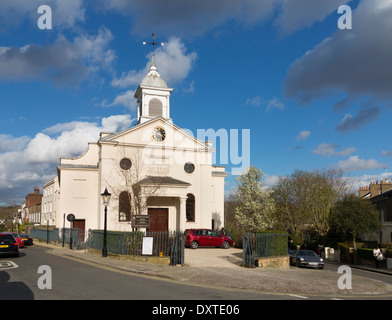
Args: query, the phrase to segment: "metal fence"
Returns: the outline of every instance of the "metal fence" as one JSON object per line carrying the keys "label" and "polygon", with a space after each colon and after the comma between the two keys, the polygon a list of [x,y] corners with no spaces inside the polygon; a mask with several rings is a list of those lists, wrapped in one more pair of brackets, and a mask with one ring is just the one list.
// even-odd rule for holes
{"label": "metal fence", "polygon": [[[107,250],[109,253],[134,256],[143,256],[143,240],[146,236],[152,238],[152,252],[147,255],[153,256],[170,256],[170,265],[184,265],[184,251],[185,243],[184,234],[178,231],[158,232],[143,232],[139,231],[131,232],[125,232],[107,231]],[[48,229],[33,229],[29,232],[31,237],[40,239],[48,242],[53,241],[68,243],[72,243],[72,246],[78,249],[85,248],[102,249],[103,245],[103,230],[88,230],[86,235],[83,230],[75,228],[71,229],[67,228],[57,228],[52,230]]]}
{"label": "metal fence", "polygon": [[243,264],[245,267],[254,268],[255,266],[255,259],[261,257],[277,256],[288,255],[288,237],[287,233],[243,233]]}
{"label": "metal fence", "polygon": [[[143,256],[143,239],[147,237],[152,238],[152,251],[147,255],[156,256],[170,256],[170,265],[184,264],[184,233],[176,231],[158,232],[143,232],[139,231],[129,232],[123,232],[107,231],[107,248],[108,252],[116,254],[136,256]],[[103,243],[103,230],[89,230],[88,237],[86,242],[88,247],[98,249],[102,249]]]}
{"label": "metal fence", "polygon": [[40,239],[48,242],[53,241],[61,242],[69,244],[72,243],[72,246],[80,247],[82,245],[84,237],[84,232],[79,229],[75,228],[69,229],[71,228],[56,228],[52,229],[30,229],[30,237]]}

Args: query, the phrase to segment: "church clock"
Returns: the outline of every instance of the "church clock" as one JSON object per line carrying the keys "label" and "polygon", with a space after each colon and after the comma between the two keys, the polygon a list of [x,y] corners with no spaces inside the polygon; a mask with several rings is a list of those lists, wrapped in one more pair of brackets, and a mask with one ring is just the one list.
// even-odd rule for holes
{"label": "church clock", "polygon": [[158,127],[153,130],[153,134],[152,136],[155,141],[162,142],[164,139],[165,141],[166,134],[165,130],[162,128]]}

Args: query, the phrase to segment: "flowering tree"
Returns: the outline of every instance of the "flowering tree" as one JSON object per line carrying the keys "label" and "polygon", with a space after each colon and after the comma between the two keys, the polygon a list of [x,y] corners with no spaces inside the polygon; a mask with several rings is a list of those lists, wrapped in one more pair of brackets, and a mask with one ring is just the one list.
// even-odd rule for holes
{"label": "flowering tree", "polygon": [[263,189],[263,184],[261,181],[264,173],[259,169],[253,166],[248,169],[248,171],[236,178],[237,190],[235,194],[235,197],[237,204],[235,211],[235,218],[243,232],[259,232],[273,227],[275,220],[274,215],[275,209],[274,202],[269,191]]}

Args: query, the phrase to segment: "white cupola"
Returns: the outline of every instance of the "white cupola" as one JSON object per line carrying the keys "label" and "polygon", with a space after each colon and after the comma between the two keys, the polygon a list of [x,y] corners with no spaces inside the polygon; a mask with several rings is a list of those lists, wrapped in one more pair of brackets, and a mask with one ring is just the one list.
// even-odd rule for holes
{"label": "white cupola", "polygon": [[138,119],[137,124],[141,124],[157,117],[162,117],[171,122],[170,113],[170,95],[173,89],[168,87],[164,80],[160,77],[155,64],[155,56],[153,52],[150,69],[147,75],[142,81],[135,93],[134,96],[137,100],[138,110]]}

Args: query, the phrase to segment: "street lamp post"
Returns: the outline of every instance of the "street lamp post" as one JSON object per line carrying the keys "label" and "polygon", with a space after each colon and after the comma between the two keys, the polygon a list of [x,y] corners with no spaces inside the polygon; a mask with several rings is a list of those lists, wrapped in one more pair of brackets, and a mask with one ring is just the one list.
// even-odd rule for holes
{"label": "street lamp post", "polygon": [[104,211],[104,235],[103,240],[102,257],[107,257],[107,207],[109,204],[110,199],[111,195],[108,191],[106,187],[104,193],[101,194],[102,199],[102,203],[105,208]]}

